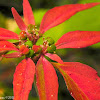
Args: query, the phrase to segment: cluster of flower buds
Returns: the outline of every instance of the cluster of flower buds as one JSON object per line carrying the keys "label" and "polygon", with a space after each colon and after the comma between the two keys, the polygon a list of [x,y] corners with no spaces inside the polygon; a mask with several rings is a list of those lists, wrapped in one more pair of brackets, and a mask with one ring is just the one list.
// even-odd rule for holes
{"label": "cluster of flower buds", "polygon": [[34,25],[31,25],[31,23],[28,27],[28,28],[27,32],[23,31],[20,32],[19,38],[20,40],[19,39],[18,49],[21,50],[19,51],[23,53],[21,54],[27,56],[25,57],[29,57],[33,58],[42,54],[44,54],[48,52],[49,53],[54,53],[56,49],[56,47],[54,43],[55,43],[53,39],[50,37],[45,38],[47,39],[43,39],[43,45],[36,45],[37,40],[41,37],[41,35]]}
{"label": "cluster of flower buds", "polygon": [[54,43],[55,43],[53,39],[50,37],[47,38],[48,44],[47,51],[50,53],[54,53],[54,52],[56,49],[56,47]]}

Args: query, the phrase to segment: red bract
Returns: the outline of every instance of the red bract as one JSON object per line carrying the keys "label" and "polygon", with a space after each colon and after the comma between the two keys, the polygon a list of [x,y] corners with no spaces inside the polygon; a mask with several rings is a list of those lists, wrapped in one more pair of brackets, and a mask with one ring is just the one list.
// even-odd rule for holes
{"label": "red bract", "polygon": [[15,49],[15,45],[7,41],[0,41],[0,51],[13,50],[18,51],[16,47]]}
{"label": "red bract", "polygon": [[11,31],[1,28],[0,29],[0,40],[4,40],[13,39],[17,39],[18,41],[19,38],[17,34]]}
{"label": "red bract", "polygon": [[63,76],[67,86],[68,86],[68,88],[71,94],[75,99],[76,100],[100,100],[100,79],[97,75],[97,72],[93,69],[86,65],[82,64],[78,62],[64,62],[64,64],[54,63],[52,63],[61,73]]}
{"label": "red bract", "polygon": [[[43,36],[44,32],[53,27],[58,25],[67,20],[76,13],[83,10],[88,9],[95,6],[100,4],[100,3],[79,4],[73,4],[56,7],[50,10],[45,14],[43,18],[40,26],[40,30],[37,30],[35,26],[34,27],[35,23],[33,13],[29,3],[28,0],[23,0],[23,6],[24,22],[21,18],[15,9],[16,8],[12,8],[12,13],[16,22],[21,30],[21,32],[19,36],[15,33],[2,28],[0,28],[0,50],[3,54],[2,57],[10,58],[14,58],[24,56],[25,58],[18,65],[14,74],[13,87],[14,85],[14,100],[28,100],[28,96],[30,91],[32,87],[32,83],[34,82],[34,76],[36,72],[36,84],[38,91],[40,100],[57,100],[58,98],[58,80],[55,69],[54,70],[53,66],[58,69],[64,78],[67,87],[70,92],[70,93],[74,98],[76,100],[100,100],[100,79],[97,75],[97,73],[95,70],[88,66],[77,62],[63,62],[59,56],[55,54],[55,50],[57,49],[66,48],[80,48],[89,46],[98,42],[100,42],[100,32],[98,31],[75,31],[64,34],[55,44],[53,38],[47,37],[45,40],[43,37],[43,44],[37,46],[36,43],[41,36]],[[14,44],[7,41],[9,39],[15,39],[20,41],[14,43]],[[18,51],[13,53],[7,54],[9,50],[13,50]],[[48,58],[49,57],[50,60],[47,60]],[[55,63],[51,61],[55,61]],[[35,65],[36,62],[36,67]]]}
{"label": "red bract", "polygon": [[74,4],[66,5],[58,7],[56,7],[48,11],[44,16],[42,20],[42,22],[40,26],[40,32],[43,33],[49,29],[65,21],[75,14],[76,13],[83,10],[90,8],[99,4],[100,3],[91,3],[87,4]]}
{"label": "red bract", "polygon": [[63,35],[56,43],[56,45],[57,49],[64,48],[80,48],[89,46],[98,42],[100,42],[100,32],[96,31],[89,31],[91,32],[85,31],[72,31],[74,32],[69,32]]}
{"label": "red bract", "polygon": [[19,63],[19,64],[16,68],[16,70],[14,74],[14,79],[13,83],[14,89],[14,99],[17,100],[27,100],[28,99],[28,95],[32,87],[32,84],[34,79],[35,69],[35,65],[33,61],[29,58],[27,58],[25,59]]}
{"label": "red bract", "polygon": [[51,63],[44,58],[45,57],[40,57],[39,61],[37,62],[36,69],[37,86],[40,98],[40,100],[57,100],[58,88],[58,81],[56,73]]}

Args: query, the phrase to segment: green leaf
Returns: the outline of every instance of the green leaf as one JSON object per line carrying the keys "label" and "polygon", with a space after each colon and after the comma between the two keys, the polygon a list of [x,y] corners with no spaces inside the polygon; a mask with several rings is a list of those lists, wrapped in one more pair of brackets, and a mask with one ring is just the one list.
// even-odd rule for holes
{"label": "green leaf", "polygon": [[96,2],[100,2],[100,0],[79,0],[78,3],[89,3]]}
{"label": "green leaf", "polygon": [[100,43],[98,43],[91,46],[93,48],[100,48]]}
{"label": "green leaf", "polygon": [[6,28],[6,20],[7,20],[5,16],[4,15],[0,13],[0,27]]}
{"label": "green leaf", "polygon": [[35,20],[36,26],[39,26],[43,17],[44,14],[46,13],[47,9],[41,9],[33,11]]}

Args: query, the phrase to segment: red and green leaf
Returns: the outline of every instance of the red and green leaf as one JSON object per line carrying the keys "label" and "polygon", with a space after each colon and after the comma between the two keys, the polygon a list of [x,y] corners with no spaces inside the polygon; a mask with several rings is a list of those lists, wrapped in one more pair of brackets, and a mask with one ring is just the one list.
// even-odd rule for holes
{"label": "red and green leaf", "polygon": [[35,69],[35,65],[33,61],[29,58],[22,60],[18,65],[16,68],[16,70],[14,74],[13,87],[14,85],[13,91],[14,89],[14,100],[28,100],[28,96],[30,91],[32,87],[32,84],[34,80]]}
{"label": "red and green leaf", "polygon": [[44,16],[41,23],[40,28],[40,32],[43,33],[49,29],[53,27],[58,25],[67,20],[72,16],[78,12],[83,10],[91,8],[99,4],[100,4],[100,3],[90,3],[86,4],[73,4],[67,5],[56,7],[52,9],[49,10]]}
{"label": "red and green leaf", "polygon": [[22,30],[26,31],[26,27],[27,28],[22,19],[18,13],[15,9],[14,7],[11,8],[13,16],[17,24],[20,29],[20,30],[24,31]]}
{"label": "red and green leaf", "polygon": [[35,22],[33,14],[32,9],[28,1],[29,0],[23,0],[23,9],[24,21],[27,26],[30,24],[36,25],[35,24]]}
{"label": "red and green leaf", "polygon": [[19,38],[17,34],[11,31],[7,30],[3,28],[0,28],[0,40],[3,40],[14,39],[18,40]]}
{"label": "red and green leaf", "polygon": [[41,100],[57,100],[58,96],[58,80],[55,70],[50,62],[48,61],[43,57],[41,57],[37,63],[36,68],[36,78],[38,91],[40,99]]}
{"label": "red and green leaf", "polygon": [[55,54],[46,53],[45,56],[46,56],[53,60],[58,62],[59,63],[63,63],[63,62],[59,56]]}
{"label": "red and green leaf", "polygon": [[70,93],[74,98],[76,100],[100,100],[100,77],[97,76],[97,72],[92,68],[87,65],[77,62],[65,62],[64,64],[52,63],[61,73],[63,76],[66,83],[67,87],[70,92]]}
{"label": "red and green leaf", "polygon": [[20,52],[14,52],[14,53],[2,55],[2,57],[9,58],[17,58],[22,56],[22,53]]}
{"label": "red and green leaf", "polygon": [[71,31],[73,32],[69,32],[63,35],[56,43],[56,45],[57,49],[66,48],[81,48],[89,46],[93,44],[95,44],[99,42],[100,42],[100,31]]}
{"label": "red and green leaf", "polygon": [[15,45],[7,41],[0,41],[0,51],[13,50],[18,51],[18,50],[15,46]]}

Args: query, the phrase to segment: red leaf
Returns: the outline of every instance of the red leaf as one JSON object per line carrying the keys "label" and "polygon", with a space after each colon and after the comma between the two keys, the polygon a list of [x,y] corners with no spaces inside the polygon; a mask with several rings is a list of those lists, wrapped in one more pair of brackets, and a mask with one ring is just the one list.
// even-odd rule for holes
{"label": "red leaf", "polygon": [[16,70],[14,74],[13,87],[14,85],[14,100],[28,100],[28,96],[30,91],[32,87],[32,84],[34,80],[35,69],[35,65],[33,61],[29,58],[27,59],[25,59],[20,62],[16,68]]}
{"label": "red leaf", "polygon": [[20,16],[17,12],[14,7],[11,8],[13,16],[16,22],[20,29],[21,30],[22,30],[26,31],[26,27],[27,28]]}
{"label": "red leaf", "polygon": [[56,73],[51,63],[47,61],[44,57],[41,57],[37,63],[36,68],[36,72],[37,86],[40,99],[41,100],[57,100],[58,88],[58,81]]}
{"label": "red leaf", "polygon": [[49,29],[53,27],[58,25],[59,24],[60,24],[65,21],[67,20],[72,16],[78,12],[83,10],[88,9],[97,5],[100,4],[100,3],[90,3],[88,4],[73,4],[67,5],[56,7],[52,9],[49,10],[44,16],[41,23],[40,28],[40,32],[43,33]]}
{"label": "red leaf", "polygon": [[57,41],[56,45],[57,49],[66,48],[81,48],[89,46],[96,43],[100,42],[100,31],[72,31],[74,32],[69,32],[65,34]]}
{"label": "red leaf", "polygon": [[84,64],[82,64],[78,62],[64,62],[66,63],[62,64],[53,63],[54,66],[59,69],[59,70],[63,76],[66,83],[67,87],[69,90],[71,94],[74,98],[76,100],[100,100],[100,77],[97,76],[97,72],[92,68]]}
{"label": "red leaf", "polygon": [[11,31],[7,30],[3,28],[0,28],[0,40],[4,40],[13,39],[17,39],[18,41],[19,38],[17,34]]}
{"label": "red leaf", "polygon": [[15,48],[15,45],[7,41],[0,41],[0,51],[10,50],[14,50],[17,51],[19,50]]}
{"label": "red leaf", "polygon": [[2,57],[9,58],[15,58],[23,56],[22,55],[22,53],[20,52],[14,52],[14,53],[2,55]]}
{"label": "red leaf", "polygon": [[35,24],[33,13],[30,5],[28,1],[29,0],[23,0],[23,11],[24,17],[24,21],[27,26],[30,24],[36,25]]}
{"label": "red leaf", "polygon": [[63,63],[63,62],[59,56],[55,54],[46,53],[45,56],[46,56],[53,60],[58,62],[59,63]]}

